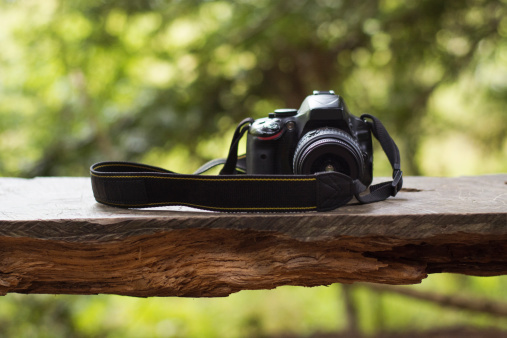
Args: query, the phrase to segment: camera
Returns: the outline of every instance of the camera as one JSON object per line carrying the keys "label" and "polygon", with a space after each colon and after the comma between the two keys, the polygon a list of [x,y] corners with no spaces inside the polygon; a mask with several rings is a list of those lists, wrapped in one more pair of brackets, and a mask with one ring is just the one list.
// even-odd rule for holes
{"label": "camera", "polygon": [[[94,195],[98,202],[116,207],[139,208],[160,206],[181,205],[208,210],[230,212],[278,212],[329,211],[346,204],[354,197],[361,203],[372,203],[396,196],[403,184],[399,149],[379,119],[366,113],[357,118],[349,112],[343,99],[332,91],[314,91],[313,95],[306,97],[299,109],[278,109],[261,119],[246,118],[240,122],[234,133],[227,158],[215,159],[203,165],[192,175],[183,175],[164,169],[138,163],[122,162],[102,162],[92,165],[90,170]],[[378,140],[393,169],[392,180],[370,186],[372,181],[373,163],[372,135]],[[238,158],[238,144],[247,131],[247,154]],[[219,165],[223,165],[219,175],[199,175]]]}
{"label": "camera", "polygon": [[247,137],[246,170],[247,174],[271,174],[306,175],[320,172],[333,171],[342,173],[368,186],[372,183],[373,161],[373,155],[371,129],[366,121],[351,114],[348,110],[343,98],[332,91],[314,91],[312,95],[307,96],[299,109],[277,109],[266,117],[255,120],[249,128]]}

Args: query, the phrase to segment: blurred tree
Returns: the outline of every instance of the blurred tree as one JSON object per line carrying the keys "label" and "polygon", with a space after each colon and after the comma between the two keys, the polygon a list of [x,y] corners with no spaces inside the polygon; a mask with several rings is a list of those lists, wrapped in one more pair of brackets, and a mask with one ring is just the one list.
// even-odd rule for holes
{"label": "blurred tree", "polygon": [[[297,107],[313,89],[332,89],[344,96],[354,115],[368,112],[380,117],[394,133],[402,151],[405,171],[410,174],[424,174],[422,164],[427,160],[422,152],[424,140],[449,132],[457,133],[499,156],[506,147],[507,116],[504,107],[507,101],[507,12],[505,0],[472,0],[457,2],[426,0],[415,3],[393,0],[358,2],[350,0],[287,1],[277,2],[244,0],[235,2],[209,1],[75,1],[54,0],[50,1],[1,1],[3,29],[0,38],[4,51],[0,57],[0,92],[1,174],[17,176],[52,175],[86,175],[88,166],[98,160],[143,160],[151,152],[166,153],[181,146],[189,150],[188,159],[206,160],[215,156],[196,147],[203,141],[213,139],[233,128],[236,122],[247,116],[261,117],[277,107]],[[499,168],[507,167],[504,159]]]}
{"label": "blurred tree", "polygon": [[[31,298],[16,295],[9,298],[9,301],[2,301],[3,308],[1,312],[2,316],[0,320],[0,337],[84,337],[72,321],[72,304],[70,297],[42,296],[31,297]],[[107,330],[102,331],[105,334]]]}

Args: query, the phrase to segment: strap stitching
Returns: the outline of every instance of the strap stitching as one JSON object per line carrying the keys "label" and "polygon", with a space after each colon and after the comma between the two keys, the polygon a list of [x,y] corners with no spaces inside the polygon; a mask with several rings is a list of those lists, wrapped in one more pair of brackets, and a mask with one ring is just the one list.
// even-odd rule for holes
{"label": "strap stitching", "polygon": [[95,167],[91,168],[94,170],[105,167],[112,167],[110,166],[117,167],[130,167],[144,169],[150,170],[155,172],[166,173],[167,173],[167,171],[162,169],[158,169],[151,167],[139,165],[127,164],[105,164]]}
{"label": "strap stitching", "polygon": [[216,210],[230,210],[228,211],[237,210],[314,210],[318,208],[316,206],[304,207],[250,207],[221,207],[205,206],[183,202],[160,202],[137,204],[123,204],[95,199],[99,202],[105,204],[120,206],[133,208],[137,207],[150,206],[160,206],[179,205],[192,207],[196,208]]}
{"label": "strap stitching", "polygon": [[156,179],[164,179],[183,180],[206,181],[217,181],[221,182],[240,181],[278,181],[282,182],[286,181],[288,182],[297,181],[308,182],[312,181],[316,181],[316,178],[303,178],[299,179],[277,178],[235,178],[223,179],[201,178],[182,177],[168,176],[150,176],[122,175],[124,176],[116,175],[102,175],[96,174],[92,172],[91,175],[96,177],[103,178],[110,178],[133,179],[141,178]]}

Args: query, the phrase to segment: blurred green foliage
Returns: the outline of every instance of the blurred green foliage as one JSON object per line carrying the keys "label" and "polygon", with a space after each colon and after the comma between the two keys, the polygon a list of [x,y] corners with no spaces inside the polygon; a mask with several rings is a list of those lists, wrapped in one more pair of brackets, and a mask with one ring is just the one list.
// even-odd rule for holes
{"label": "blurred green foliage", "polygon": [[[357,2],[352,0],[284,1],[143,1],[0,1],[0,42],[2,49],[0,56],[0,175],[27,177],[39,175],[86,175],[89,164],[99,160],[137,160],[190,172],[205,160],[226,155],[228,141],[235,124],[246,116],[260,117],[279,107],[297,107],[313,89],[333,89],[344,97],[354,114],[373,113],[386,123],[401,148],[404,169],[407,174],[452,175],[507,171],[507,137],[507,17],[506,1],[490,0],[448,1],[430,0],[411,2],[395,0]],[[388,164],[379,163],[376,174],[388,175]]]}
{"label": "blurred green foliage", "polygon": [[[225,156],[235,123],[248,116],[259,118],[280,107],[298,107],[303,99],[315,89],[332,89],[341,94],[354,114],[371,113],[383,120],[401,148],[403,170],[410,175],[466,175],[507,171],[507,0],[442,1],[438,0],[405,1],[397,0],[362,1],[344,0],[289,1],[243,0],[232,2],[219,1],[47,0],[4,0],[0,4],[0,175],[23,177],[50,175],[87,176],[90,164],[103,160],[134,160],[190,173],[208,159]],[[30,296],[12,295],[0,298],[0,336],[51,337],[225,337],[258,336],[288,332],[305,335],[318,331],[339,331],[347,327],[340,286],[307,289],[286,287],[273,291],[242,292],[224,299],[140,299],[121,297]],[[506,330],[506,321],[439,308],[398,297],[372,294],[368,289],[357,288],[353,295],[360,310],[360,330],[366,333],[455,325],[496,326]],[[420,287],[447,293],[464,292],[507,302],[506,278],[467,278],[445,275],[431,277]],[[375,162],[375,175],[389,175],[389,163]]]}
{"label": "blurred green foliage", "polygon": [[[303,288],[286,286],[272,291],[243,291],[225,298],[201,299],[175,298],[151,298],[147,299],[116,296],[78,296],[22,295],[10,294],[0,299],[0,337],[181,337],[214,337],[218,338],[239,337],[273,337],[308,336],[318,333],[342,332],[348,327],[341,286],[337,284],[330,287]],[[419,301],[397,295],[376,293],[363,285],[353,289],[352,295],[357,307],[359,330],[367,336],[382,332],[413,332],[461,326],[472,326],[482,328],[493,328],[507,331],[507,320],[484,314],[440,307],[436,304]],[[507,277],[467,277],[447,274],[438,276],[432,275],[419,286],[409,287],[451,295],[469,294],[472,298],[484,298],[507,302]]]}

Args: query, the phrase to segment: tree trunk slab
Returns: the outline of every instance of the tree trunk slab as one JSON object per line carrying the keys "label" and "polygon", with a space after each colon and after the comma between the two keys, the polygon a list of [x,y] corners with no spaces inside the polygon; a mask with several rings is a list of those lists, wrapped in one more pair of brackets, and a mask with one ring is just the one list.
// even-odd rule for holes
{"label": "tree trunk slab", "polygon": [[449,272],[480,276],[507,275],[507,174],[450,178],[424,177],[408,177],[404,179],[404,189],[394,198],[368,205],[350,204],[331,212],[289,213],[224,213],[199,211],[185,207],[168,207],[152,209],[119,209],[95,203],[89,178],[40,178],[32,179],[0,178],[0,295],[12,293],[81,294],[114,294],[144,297],[157,296],[217,297],[248,289],[270,289],[283,285],[315,286],[336,283],[370,282],[388,284],[416,284],[432,273]]}

